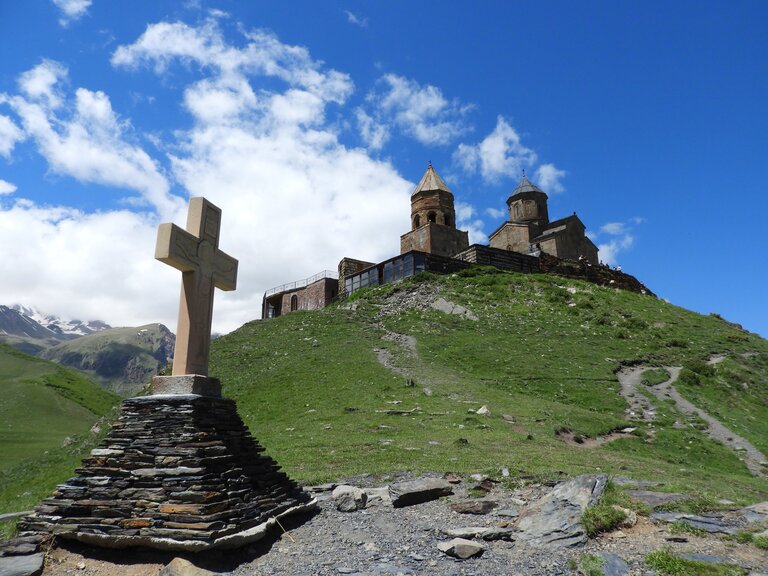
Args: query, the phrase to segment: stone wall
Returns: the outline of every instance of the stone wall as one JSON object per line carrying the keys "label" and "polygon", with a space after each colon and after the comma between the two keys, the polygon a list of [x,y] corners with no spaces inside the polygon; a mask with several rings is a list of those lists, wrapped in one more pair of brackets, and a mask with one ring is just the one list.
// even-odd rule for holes
{"label": "stone wall", "polygon": [[498,268],[520,272],[539,272],[539,258],[528,255],[476,244],[474,244],[464,251],[455,256],[456,258],[473,264],[493,266]]}
{"label": "stone wall", "polygon": [[489,244],[491,248],[505,250],[509,250],[521,253],[527,253],[530,245],[530,230],[529,225],[520,223],[506,222],[496,231],[489,236]]}
{"label": "stone wall", "polygon": [[46,532],[106,547],[148,546],[158,548],[196,551],[216,547],[238,546],[257,535],[260,527],[271,525],[276,517],[312,506],[311,498],[283,472],[251,435],[238,415],[233,400],[190,395],[140,396],[124,401],[119,418],[106,438],[76,470],[77,476],[58,486],[52,496],[41,503],[32,515],[25,517],[18,525],[22,533]]}

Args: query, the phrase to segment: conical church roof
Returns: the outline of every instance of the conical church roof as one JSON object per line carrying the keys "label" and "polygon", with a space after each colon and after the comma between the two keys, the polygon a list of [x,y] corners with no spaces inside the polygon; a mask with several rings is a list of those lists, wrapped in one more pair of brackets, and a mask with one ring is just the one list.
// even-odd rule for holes
{"label": "conical church roof", "polygon": [[453,194],[442,179],[434,169],[431,163],[430,163],[422,178],[412,194],[412,196],[420,192],[438,190],[447,192]]}
{"label": "conical church roof", "polygon": [[523,175],[517,186],[511,195],[513,196],[517,194],[528,192],[534,192],[545,193],[534,184],[523,174]]}

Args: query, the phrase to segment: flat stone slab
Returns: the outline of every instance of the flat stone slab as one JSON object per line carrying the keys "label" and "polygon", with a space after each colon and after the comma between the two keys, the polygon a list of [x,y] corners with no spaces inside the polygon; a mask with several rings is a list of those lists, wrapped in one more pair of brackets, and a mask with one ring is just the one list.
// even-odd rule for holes
{"label": "flat stone slab", "polygon": [[466,559],[477,555],[481,555],[485,549],[483,545],[473,542],[473,541],[460,538],[455,538],[451,541],[438,543],[438,549],[442,552],[450,556],[460,559]]}
{"label": "flat stone slab", "polygon": [[626,490],[625,493],[631,497],[644,503],[653,508],[666,504],[678,501],[691,499],[691,496],[683,494],[659,492],[644,490],[636,490]]}
{"label": "flat stone slab", "polygon": [[219,379],[207,376],[194,374],[190,375],[166,376],[156,376],[152,378],[151,391],[152,395],[178,395],[193,394],[202,396],[217,397],[221,397],[221,384]]}
{"label": "flat stone slab", "polygon": [[42,574],[44,559],[44,554],[39,553],[37,554],[22,556],[11,556],[0,558],[0,576],[37,576]]}
{"label": "flat stone slab", "polygon": [[453,487],[447,480],[439,478],[422,478],[417,480],[398,483],[390,485],[389,489],[393,507],[402,507],[419,504],[425,502],[437,499],[443,496],[451,495],[453,492]]}
{"label": "flat stone slab", "polygon": [[736,534],[739,528],[723,521],[722,517],[718,515],[710,515],[706,516],[673,512],[653,512],[650,519],[668,523],[679,523],[703,530],[709,533],[716,534]]}

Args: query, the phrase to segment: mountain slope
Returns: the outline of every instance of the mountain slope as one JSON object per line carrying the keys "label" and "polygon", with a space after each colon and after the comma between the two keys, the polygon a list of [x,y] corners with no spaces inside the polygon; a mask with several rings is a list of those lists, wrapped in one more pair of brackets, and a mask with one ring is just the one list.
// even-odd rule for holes
{"label": "mountain slope", "polygon": [[66,366],[83,371],[99,382],[106,388],[122,395],[129,395],[137,392],[148,384],[152,375],[157,374],[167,363],[173,352],[175,341],[174,335],[162,324],[149,324],[140,327],[118,328],[111,328],[63,342],[40,352],[40,356]]}
{"label": "mountain slope", "polygon": [[[768,342],[713,316],[701,316],[650,297],[552,276],[518,274],[476,268],[450,276],[421,275],[404,282],[358,293],[340,306],[252,323],[212,343],[212,373],[222,378],[225,394],[238,400],[239,411],[256,436],[295,477],[312,482],[353,474],[452,469],[460,472],[497,471],[506,466],[514,473],[553,476],[599,470],[640,478],[666,477],[668,485],[739,499],[768,497],[765,480],[751,476],[737,453],[714,441],[668,403],[656,402],[655,421],[628,420],[615,372],[624,364],[699,366],[714,354],[727,354],[730,372],[750,375],[750,391],[734,388],[725,371],[703,387],[710,395],[736,393],[739,399],[726,409],[732,421],[768,422],[768,381],[763,367],[768,361]],[[742,434],[768,451],[760,424],[743,426]],[[572,442],[571,438],[616,440],[604,443]],[[630,426],[633,432],[608,436]],[[486,405],[491,414],[475,413]]]}

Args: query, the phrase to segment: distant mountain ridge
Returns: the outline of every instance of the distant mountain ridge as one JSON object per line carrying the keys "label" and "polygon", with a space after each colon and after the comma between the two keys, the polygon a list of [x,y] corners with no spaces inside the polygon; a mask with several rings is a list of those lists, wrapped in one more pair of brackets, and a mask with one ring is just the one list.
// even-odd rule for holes
{"label": "distant mountain ridge", "polygon": [[114,328],[100,320],[81,321],[76,319],[70,320],[51,314],[42,313],[36,308],[18,304],[0,306],[0,340],[27,354],[44,358],[85,373],[109,390],[125,395],[136,393],[148,383],[152,376],[164,368],[172,357],[175,345],[175,336],[162,324],[149,324],[144,326]]}
{"label": "distant mountain ridge", "polygon": [[[55,337],[65,339],[70,339],[111,328],[108,324],[100,320],[83,321],[78,319],[65,320],[58,316],[41,312],[35,308],[17,304],[9,306],[0,306],[0,333],[23,336],[35,337],[28,331],[32,330],[35,334],[46,334],[38,337]],[[5,326],[4,318],[8,318],[8,327],[12,327],[14,311],[21,317],[22,323],[16,322],[17,328],[28,333],[11,333]],[[33,328],[35,323],[47,332],[41,332]]]}

